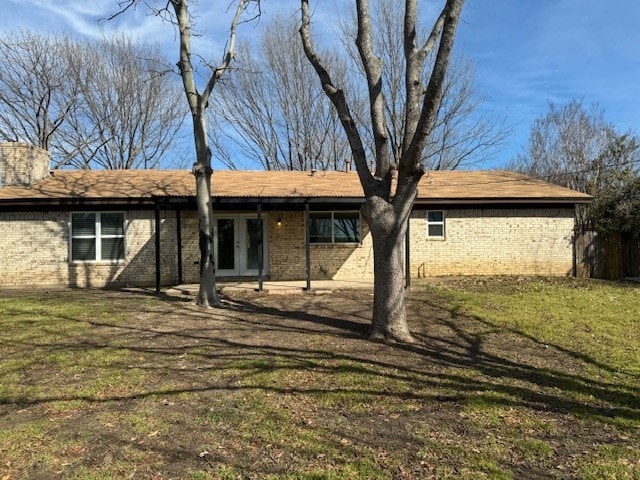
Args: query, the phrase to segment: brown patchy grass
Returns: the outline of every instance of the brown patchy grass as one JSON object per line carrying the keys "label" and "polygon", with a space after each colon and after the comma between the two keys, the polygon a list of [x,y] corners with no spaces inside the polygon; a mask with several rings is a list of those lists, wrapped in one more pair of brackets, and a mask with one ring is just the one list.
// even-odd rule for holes
{"label": "brown patchy grass", "polygon": [[186,297],[154,296],[142,291],[88,291],[66,290],[30,293],[2,291],[0,297],[0,480],[31,479],[248,479],[589,478],[640,479],[640,328],[640,288],[631,285],[588,281],[513,278],[436,280],[413,288],[409,297],[410,324],[420,342],[416,345],[382,345],[365,339],[372,297],[369,291],[344,291],[320,296],[239,294],[226,298],[224,307],[203,312]]}

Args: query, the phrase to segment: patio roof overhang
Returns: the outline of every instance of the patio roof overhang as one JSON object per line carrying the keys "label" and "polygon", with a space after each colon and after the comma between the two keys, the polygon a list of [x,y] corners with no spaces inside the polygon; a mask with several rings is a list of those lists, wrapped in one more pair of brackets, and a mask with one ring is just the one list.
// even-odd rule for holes
{"label": "patio roof overhang", "polygon": [[[155,196],[153,197],[103,197],[97,198],[77,197],[55,198],[26,198],[0,199],[0,211],[10,212],[31,211],[35,209],[41,211],[59,211],[95,209],[108,209],[121,208],[135,210],[153,210],[158,206],[164,210],[197,210],[195,196]],[[219,197],[213,196],[212,201],[213,209],[226,210],[255,210],[259,204],[264,211],[283,210],[302,211],[307,204],[312,210],[323,209],[338,210],[360,208],[366,200],[362,197]],[[583,197],[538,197],[517,197],[507,198],[479,197],[481,198],[418,198],[414,204],[414,209],[421,210],[432,208],[480,208],[495,207],[506,208],[539,207],[550,208],[559,207],[570,208],[577,204],[587,204],[592,201]]]}

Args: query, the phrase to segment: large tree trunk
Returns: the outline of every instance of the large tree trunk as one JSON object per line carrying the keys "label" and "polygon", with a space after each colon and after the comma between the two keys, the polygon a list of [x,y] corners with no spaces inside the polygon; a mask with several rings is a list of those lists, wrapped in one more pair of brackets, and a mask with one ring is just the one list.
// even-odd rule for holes
{"label": "large tree trunk", "polygon": [[408,328],[406,313],[403,268],[404,252],[404,242],[406,231],[406,219],[399,219],[393,213],[392,205],[385,203],[370,210],[371,201],[366,203],[363,214],[369,225],[373,242],[374,266],[374,300],[372,324],[370,334],[372,340],[391,342],[415,342]]}
{"label": "large tree trunk", "polygon": [[[417,185],[424,172],[422,158],[441,106],[444,82],[462,6],[464,0],[447,0],[427,39],[423,41],[418,40],[418,0],[404,0],[403,48],[406,66],[405,79],[405,118],[402,143],[397,167],[398,173],[396,188],[393,193],[390,159],[390,143],[382,84],[384,62],[376,53],[369,0],[356,1],[357,19],[356,44],[368,87],[370,122],[369,127],[374,139],[375,174],[371,172],[360,130],[359,120],[352,115],[345,92],[334,83],[324,62],[314,49],[311,31],[311,15],[308,0],[301,0],[301,37],[305,54],[316,71],[324,91],[335,107],[348,139],[366,199],[362,212],[370,227],[374,245],[374,308],[371,337],[388,341],[413,341],[407,325],[402,276],[402,249],[407,221],[416,195]],[[422,80],[426,59],[435,52],[435,58],[428,80]]]}

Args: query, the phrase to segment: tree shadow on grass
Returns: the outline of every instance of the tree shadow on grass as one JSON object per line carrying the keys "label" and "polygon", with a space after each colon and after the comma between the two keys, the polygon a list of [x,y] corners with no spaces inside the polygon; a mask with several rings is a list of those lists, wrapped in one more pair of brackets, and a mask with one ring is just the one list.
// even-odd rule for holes
{"label": "tree shadow on grass", "polygon": [[[59,316],[60,322],[84,322],[94,329],[79,338],[57,339],[53,342],[39,342],[37,336],[0,341],[6,346],[40,351],[43,357],[56,352],[71,354],[86,351],[121,351],[145,357],[140,363],[87,365],[99,377],[101,372],[115,369],[125,374],[135,368],[150,373],[158,386],[143,385],[123,394],[47,394],[46,390],[33,396],[17,394],[0,396],[0,404],[24,406],[56,401],[112,402],[186,393],[254,391],[301,395],[342,394],[399,401],[463,403],[477,400],[503,407],[524,407],[531,410],[591,416],[604,420],[640,420],[640,388],[636,384],[602,380],[583,371],[567,368],[578,360],[595,368],[611,372],[611,368],[583,354],[558,346],[546,349],[538,339],[517,331],[499,328],[482,319],[448,311],[437,305],[426,305],[431,313],[428,321],[413,316],[412,321],[419,343],[384,345],[366,340],[370,308],[356,298],[346,298],[342,301],[300,298],[289,301],[287,309],[271,305],[256,298],[229,299],[223,308],[207,311],[177,306],[174,299],[160,298],[157,304],[140,308],[138,321],[116,321]],[[294,385],[265,379],[264,374],[317,373],[319,382]],[[355,383],[341,383],[344,373],[359,378]],[[163,379],[174,379],[175,386],[163,386]],[[518,360],[517,349],[527,352]],[[231,372],[230,376],[220,375],[226,369]],[[171,310],[173,318],[162,317]],[[307,343],[312,336],[316,343]],[[327,383],[328,376],[336,381]]]}

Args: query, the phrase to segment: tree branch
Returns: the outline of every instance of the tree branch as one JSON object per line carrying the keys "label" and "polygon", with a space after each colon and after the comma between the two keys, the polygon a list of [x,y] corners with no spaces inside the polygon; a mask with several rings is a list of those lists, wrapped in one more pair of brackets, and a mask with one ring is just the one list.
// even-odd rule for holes
{"label": "tree branch", "polygon": [[137,4],[139,0],[122,0],[117,2],[119,10],[114,13],[106,18],[107,21],[110,21],[125,13],[126,12]]}
{"label": "tree branch", "polygon": [[251,0],[240,0],[238,3],[235,14],[230,26],[228,46],[221,62],[213,71],[201,95],[201,101],[205,106],[213,89],[220,78],[229,67],[235,55],[236,34],[237,26],[240,21],[242,13],[245,11]]}
{"label": "tree branch", "polygon": [[376,164],[375,176],[382,179],[389,171],[389,156],[388,133],[384,111],[385,102],[382,90],[382,61],[375,53],[373,49],[370,7],[368,0],[356,0],[358,27],[356,43],[365,72],[369,96],[369,104],[375,148]]}
{"label": "tree branch", "polygon": [[446,9],[441,12],[433,27],[431,33],[420,50],[417,46],[417,30],[416,26],[417,4],[416,0],[406,0],[405,5],[404,28],[404,50],[406,67],[405,82],[406,105],[405,112],[405,134],[403,138],[402,153],[406,152],[413,141],[420,118],[420,100],[422,93],[422,83],[421,76],[425,60],[432,49],[443,28]]}
{"label": "tree branch", "polygon": [[406,150],[400,172],[407,171],[421,172],[421,155],[437,117],[438,111],[441,103],[445,76],[449,62],[462,6],[464,0],[448,0],[441,14],[445,18],[440,39],[440,43],[429,82],[427,86],[420,116],[416,127],[416,131]]}
{"label": "tree branch", "polygon": [[315,51],[311,37],[310,20],[310,14],[308,0],[301,0],[302,23],[300,33],[305,54],[314,68],[320,80],[323,89],[337,110],[342,125],[346,133],[352,152],[357,171],[366,196],[372,195],[376,184],[375,180],[368,168],[364,146],[343,91],[335,87],[331,78],[322,61]]}

